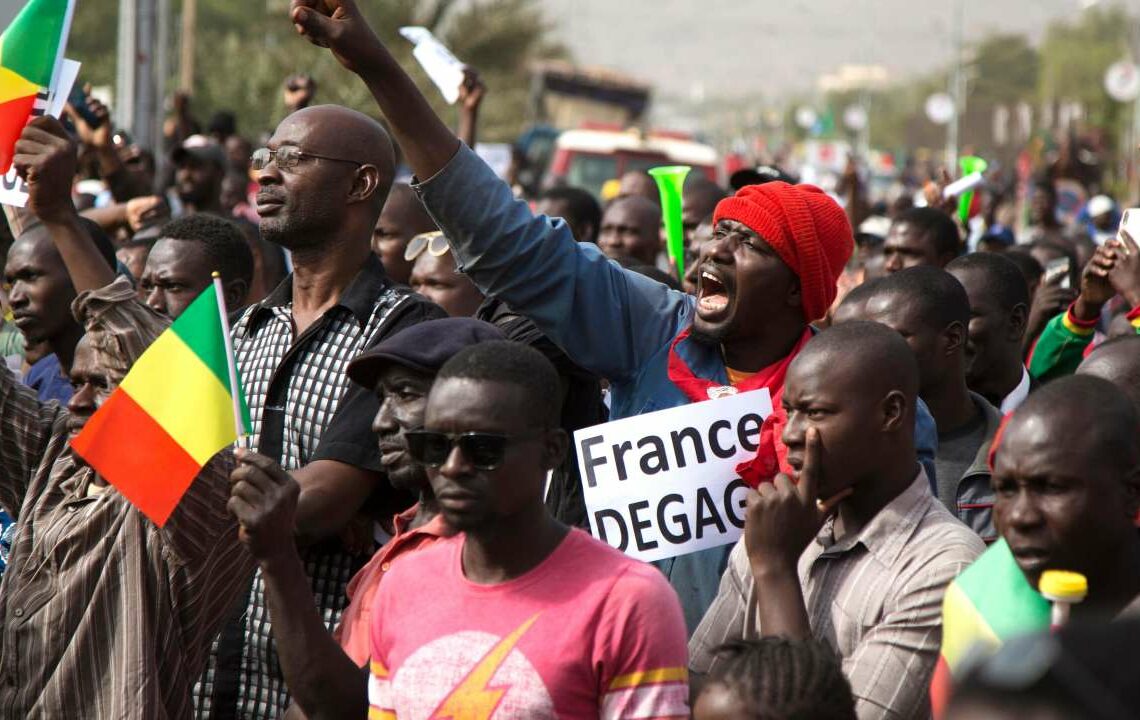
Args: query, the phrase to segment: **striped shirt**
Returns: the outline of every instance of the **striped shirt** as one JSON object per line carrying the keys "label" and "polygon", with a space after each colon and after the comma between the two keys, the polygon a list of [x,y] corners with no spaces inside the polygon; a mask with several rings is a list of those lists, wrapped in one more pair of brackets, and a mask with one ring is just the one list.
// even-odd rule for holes
{"label": "striped shirt", "polygon": [[[813,637],[835,649],[851,685],[859,718],[924,718],[929,715],[928,686],[940,650],[942,597],[948,583],[984,551],[982,540],[959,521],[932,495],[925,474],[921,470],[913,482],[858,532],[835,540],[830,521],[799,558],[798,570]],[[743,539],[732,550],[716,599],[689,641],[690,670],[695,678],[708,673],[718,662],[713,650],[726,641],[761,637],[755,588]]]}
{"label": "striped shirt", "polygon": [[[192,713],[191,684],[203,667],[211,638],[252,574],[254,561],[237,538],[236,522],[227,511],[232,454],[223,451],[202,470],[162,530],[154,525],[112,488],[92,487],[93,470],[79,463],[68,446],[67,413],[56,404],[40,404],[32,390],[18,384],[10,373],[0,371],[0,505],[15,510],[19,524],[0,591],[0,718],[190,718]],[[134,318],[116,302],[109,302],[99,319],[102,332],[129,333]],[[125,296],[138,305],[131,290]]]}

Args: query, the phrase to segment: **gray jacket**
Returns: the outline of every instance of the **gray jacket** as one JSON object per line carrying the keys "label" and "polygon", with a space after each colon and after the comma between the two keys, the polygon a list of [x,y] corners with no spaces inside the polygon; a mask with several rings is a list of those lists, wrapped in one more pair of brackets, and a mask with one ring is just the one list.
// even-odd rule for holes
{"label": "gray jacket", "polygon": [[993,439],[1002,421],[1002,416],[999,410],[981,396],[971,392],[972,399],[983,411],[985,418],[985,430],[984,439],[973,462],[960,479],[956,493],[956,508],[951,509],[954,515],[978,534],[988,544],[996,540],[997,534],[993,524],[992,513],[994,502],[994,494],[991,483],[991,474],[988,458]]}

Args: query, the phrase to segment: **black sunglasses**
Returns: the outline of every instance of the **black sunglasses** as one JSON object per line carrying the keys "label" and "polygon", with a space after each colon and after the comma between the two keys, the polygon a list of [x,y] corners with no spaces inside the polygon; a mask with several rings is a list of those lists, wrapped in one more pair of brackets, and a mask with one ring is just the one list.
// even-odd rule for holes
{"label": "black sunglasses", "polygon": [[405,437],[407,441],[409,454],[415,462],[433,468],[443,465],[452,451],[457,446],[476,469],[487,471],[496,469],[502,464],[507,448],[512,442],[529,440],[539,437],[539,433],[510,436],[498,433],[482,432],[470,432],[459,434],[452,434],[420,429],[405,432]]}

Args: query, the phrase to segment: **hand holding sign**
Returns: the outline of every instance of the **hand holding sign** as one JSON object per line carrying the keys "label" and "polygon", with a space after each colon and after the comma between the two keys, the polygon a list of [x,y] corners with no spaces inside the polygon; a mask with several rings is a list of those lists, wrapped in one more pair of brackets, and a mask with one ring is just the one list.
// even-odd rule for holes
{"label": "hand holding sign", "polygon": [[[817,428],[809,428],[806,433],[804,462],[796,482],[783,473],[777,475],[774,482],[761,484],[758,490],[748,493],[744,534],[746,550],[752,567],[795,572],[800,555],[818,533],[840,502],[852,494],[853,488],[847,487],[826,500],[819,498],[822,446]],[[766,573],[753,570],[757,577]]]}

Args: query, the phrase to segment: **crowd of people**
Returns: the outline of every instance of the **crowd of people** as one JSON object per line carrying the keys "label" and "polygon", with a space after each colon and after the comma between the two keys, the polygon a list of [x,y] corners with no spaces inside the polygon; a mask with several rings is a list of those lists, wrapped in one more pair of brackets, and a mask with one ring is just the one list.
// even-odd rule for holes
{"label": "crowd of people", "polygon": [[[730,189],[695,175],[683,186],[684,274],[664,256],[661,201],[648,174],[628,173],[604,206],[585,189],[561,186],[524,198],[472,151],[486,89],[473,71],[461,84],[459,132],[449,130],[368,25],[354,0],[292,0],[287,18],[300,37],[328,51],[370,90],[382,121],[343,106],[315,104],[317,83],[303,75],[285,80],[287,114],[256,148],[222,112],[203,130],[180,95],[159,156],[115,129],[103,103],[28,122],[13,161],[28,187],[27,208],[6,208],[0,400],[0,718],[689,718],[927,718],[941,649],[947,587],[998,551],[1012,556],[1017,580],[1035,592],[1045,570],[1080,572],[1089,588],[1063,629],[992,644],[954,671],[954,689],[941,717],[1138,717],[1140,693],[1130,675],[1140,623],[1140,241],[1117,227],[1117,204],[1098,194],[1072,224],[1058,218],[1055,176],[1035,182],[1027,229],[1016,238],[998,206],[967,219],[942,197],[945,175],[896,202],[874,204],[853,174],[832,194],[770,167],[735,175]],[[591,536],[572,433],[581,428],[763,388],[773,400],[753,458],[737,469],[749,488],[739,541],[645,564]],[[147,348],[211,283],[219,271],[253,434],[205,465],[164,527],[155,526],[69,446]],[[161,467],[138,469],[161,484]]]}

